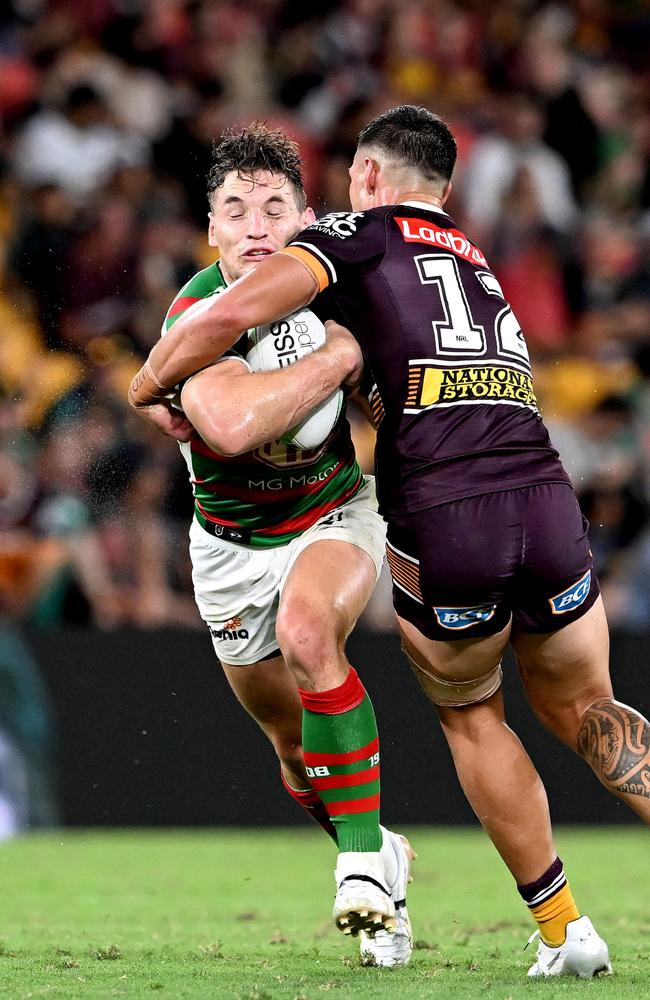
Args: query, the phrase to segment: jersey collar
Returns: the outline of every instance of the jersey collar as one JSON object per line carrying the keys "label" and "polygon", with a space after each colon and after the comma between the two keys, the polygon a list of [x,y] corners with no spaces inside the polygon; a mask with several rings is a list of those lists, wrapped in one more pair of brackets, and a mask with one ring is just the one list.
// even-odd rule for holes
{"label": "jersey collar", "polygon": [[214,263],[224,283],[224,287],[228,287],[229,283],[227,280],[222,267],[220,258],[218,258]]}
{"label": "jersey collar", "polygon": [[402,204],[411,207],[422,209],[431,212],[447,215],[447,213],[441,208],[431,203],[414,200],[415,201],[407,201],[400,204]]}

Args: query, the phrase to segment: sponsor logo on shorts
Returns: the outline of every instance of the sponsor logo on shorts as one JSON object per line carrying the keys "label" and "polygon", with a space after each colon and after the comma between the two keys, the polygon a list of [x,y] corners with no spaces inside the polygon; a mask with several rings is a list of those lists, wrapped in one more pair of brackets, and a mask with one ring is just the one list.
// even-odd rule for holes
{"label": "sponsor logo on shorts", "polygon": [[496,609],[496,604],[467,608],[442,608],[434,607],[433,609],[440,625],[445,628],[454,629],[465,629],[477,624],[488,621],[493,617]]}
{"label": "sponsor logo on shorts", "polygon": [[553,614],[563,614],[572,611],[581,605],[585,600],[589,594],[591,583],[591,570],[588,570],[575,584],[549,600]]}
{"label": "sponsor logo on shorts", "polygon": [[207,625],[213,638],[221,641],[243,639],[249,639],[249,630],[242,627],[242,620],[239,616],[235,616],[224,623],[222,628],[216,628],[211,625]]}

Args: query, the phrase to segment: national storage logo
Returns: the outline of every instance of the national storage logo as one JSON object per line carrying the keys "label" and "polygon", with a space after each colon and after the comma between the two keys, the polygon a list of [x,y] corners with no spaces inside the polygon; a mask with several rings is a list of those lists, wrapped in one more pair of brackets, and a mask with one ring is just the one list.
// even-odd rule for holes
{"label": "national storage logo", "polygon": [[492,401],[507,401],[536,409],[537,403],[530,375],[507,366],[497,365],[466,366],[451,368],[440,368],[417,364],[409,369],[409,389],[405,405],[407,409],[420,408],[438,404],[469,403]]}

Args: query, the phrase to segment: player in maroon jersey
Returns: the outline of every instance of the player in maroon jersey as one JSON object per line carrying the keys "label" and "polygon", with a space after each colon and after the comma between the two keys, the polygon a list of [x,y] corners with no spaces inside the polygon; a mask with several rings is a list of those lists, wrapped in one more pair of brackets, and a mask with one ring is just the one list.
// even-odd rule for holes
{"label": "player in maroon jersey", "polygon": [[607,947],[575,905],[553,843],[545,790],[522,745],[505,724],[500,689],[502,651],[512,642],[533,709],[553,732],[586,759],[604,785],[650,822],[650,724],[633,709],[614,701],[609,673],[607,625],[582,518],[571,485],[537,411],[524,336],[483,254],[444,211],[456,154],[454,139],[446,125],[426,110],[409,106],[388,111],[363,129],[350,173],[352,212],[327,215],[297,237],[285,251],[259,265],[211,308],[176,330],[176,340],[153,350],[140,390],[154,394],[206,358],[220,355],[245,327],[275,319],[309,302],[327,287],[362,348],[376,385],[375,408],[378,415],[377,471],[381,508],[389,524],[389,552],[403,646],[426,692],[437,707],[465,793],[510,870],[539,927],[542,941],[529,975],[590,974],[610,969]]}

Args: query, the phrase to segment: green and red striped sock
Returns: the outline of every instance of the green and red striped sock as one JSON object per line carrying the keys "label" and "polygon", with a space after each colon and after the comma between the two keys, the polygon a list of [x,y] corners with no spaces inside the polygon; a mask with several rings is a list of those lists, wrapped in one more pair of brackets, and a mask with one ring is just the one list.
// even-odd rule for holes
{"label": "green and red striped sock", "polygon": [[376,721],[371,701],[353,667],[342,685],[324,692],[299,691],[303,706],[303,747],[305,763],[309,778],[336,829],[339,851],[371,852],[381,850],[382,838],[379,821],[380,788],[379,745]]}

